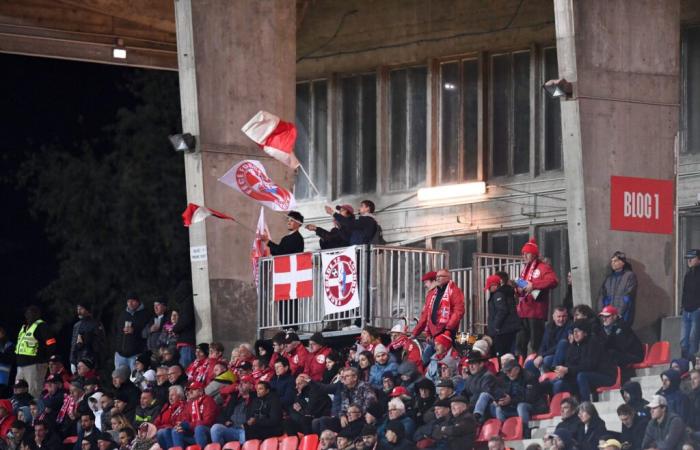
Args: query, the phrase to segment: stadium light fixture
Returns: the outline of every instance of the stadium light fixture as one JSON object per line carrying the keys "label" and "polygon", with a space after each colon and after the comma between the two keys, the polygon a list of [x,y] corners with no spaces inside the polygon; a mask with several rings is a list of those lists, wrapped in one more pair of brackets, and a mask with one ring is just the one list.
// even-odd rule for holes
{"label": "stadium light fixture", "polygon": [[183,134],[178,134],[170,135],[169,139],[175,151],[182,152],[191,153],[195,151],[196,147],[196,137],[189,133],[185,133]]}
{"label": "stadium light fixture", "polygon": [[127,50],[124,44],[124,40],[120,38],[116,40],[116,46],[113,48],[112,53],[114,59],[126,59],[127,55]]}
{"label": "stadium light fixture", "polygon": [[437,201],[481,195],[486,193],[486,184],[482,181],[474,182],[459,184],[438,186],[427,188],[422,188],[418,190],[417,197],[419,201]]}
{"label": "stadium light fixture", "polygon": [[553,98],[557,98],[561,97],[570,98],[573,93],[573,88],[572,84],[562,77],[561,79],[549,80],[542,86],[545,91]]}

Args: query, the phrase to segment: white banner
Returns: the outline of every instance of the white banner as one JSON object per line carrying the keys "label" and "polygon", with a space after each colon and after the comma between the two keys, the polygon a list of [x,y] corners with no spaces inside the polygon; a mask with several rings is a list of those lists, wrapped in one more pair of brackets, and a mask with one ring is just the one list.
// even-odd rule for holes
{"label": "white banner", "polygon": [[350,310],[354,308],[360,307],[358,267],[356,260],[356,247],[352,246],[341,252],[337,252],[321,253],[324,293],[324,311],[326,315]]}
{"label": "white banner", "polygon": [[218,181],[238,191],[252,199],[269,208],[276,211],[288,211],[293,210],[296,206],[296,202],[293,194],[287,190],[276,184],[270,179],[266,173],[264,166],[258,160],[244,160],[235,165],[226,172]]}

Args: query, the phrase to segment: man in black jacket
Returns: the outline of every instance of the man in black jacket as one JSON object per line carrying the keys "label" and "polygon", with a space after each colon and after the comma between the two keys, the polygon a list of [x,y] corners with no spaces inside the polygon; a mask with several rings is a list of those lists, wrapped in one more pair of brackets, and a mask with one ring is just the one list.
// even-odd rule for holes
{"label": "man in black jacket", "polygon": [[622,404],[617,409],[617,413],[622,425],[619,437],[620,442],[624,444],[628,442],[629,446],[625,449],[632,450],[642,450],[642,441],[644,437],[647,425],[650,417],[637,415],[635,409],[628,404]]}
{"label": "man in black jacket", "polygon": [[681,343],[682,357],[691,360],[698,351],[700,344],[700,249],[690,249],[685,255],[689,269],[684,277],[682,295],[682,322]]}
{"label": "man in black jacket", "polygon": [[245,426],[245,434],[246,440],[255,439],[263,440],[272,437],[281,435],[283,433],[282,414],[282,409],[280,403],[279,398],[275,392],[271,390],[269,383],[260,380],[256,385],[256,391],[257,397],[253,400],[252,404],[247,413],[247,418]]}
{"label": "man in black jacket", "polygon": [[505,272],[498,272],[497,274],[489,276],[486,281],[485,289],[490,292],[490,296],[488,300],[488,335],[493,338],[493,342],[492,355],[499,356],[511,352],[516,335],[521,327],[521,322],[516,310],[515,290],[508,283],[509,275]]}
{"label": "man in black jacket", "polygon": [[578,429],[582,424],[577,412],[579,405],[575,398],[569,397],[562,400],[561,405],[561,420],[556,427],[556,430],[565,429],[573,435],[575,435]]}
{"label": "man in black jacket", "polygon": [[160,340],[163,327],[169,320],[169,313],[167,303],[164,299],[157,299],[153,305],[153,314],[147,324],[141,331],[141,336],[146,342],[146,349],[150,351],[153,354],[157,354],[161,344]]}
{"label": "man in black jacket", "polygon": [[641,362],[644,358],[644,348],[641,342],[629,325],[621,318],[617,310],[614,306],[608,305],[599,313],[603,324],[603,329],[605,336],[605,347],[608,352],[613,363],[624,370],[623,379],[628,379],[634,375],[634,369],[628,367],[629,365]]}
{"label": "man in black jacket", "polygon": [[503,422],[509,417],[517,416],[521,417],[526,439],[529,432],[528,424],[532,414],[537,414],[546,412],[548,408],[545,397],[546,392],[544,386],[540,384],[536,375],[522,369],[516,361],[510,360],[504,364],[502,371],[505,376],[502,380],[503,395],[493,402],[490,414]]}
{"label": "man in black jacket", "polygon": [[256,397],[254,390],[254,379],[250,376],[245,376],[241,378],[237,395],[234,394],[219,415],[215,423],[210,430],[212,443],[218,443],[223,446],[228,442],[235,441],[239,441],[242,445],[246,440],[244,429],[248,414]]}
{"label": "man in black jacket", "polygon": [[470,403],[473,407],[474,417],[479,423],[484,421],[493,401],[502,397],[502,391],[498,386],[496,377],[486,368],[485,363],[488,359],[478,352],[472,351],[467,356],[467,364],[471,376],[466,380],[464,389],[461,395],[468,395]]}
{"label": "man in black jacket", "polygon": [[143,329],[150,320],[150,315],[146,310],[136,294],[132,293],[127,295],[127,306],[125,310],[121,312],[115,324],[115,347],[114,364],[116,369],[122,366],[127,366],[133,371],[137,356],[145,350],[146,346],[146,342],[141,333]]}
{"label": "man in black jacket", "polygon": [[[359,212],[357,219],[351,214],[345,215],[338,213],[333,213],[333,209],[326,205],[325,209],[328,214],[332,214],[344,235],[349,235],[349,245],[358,245],[371,244],[379,230],[379,226],[374,216],[375,208],[375,204],[370,200],[364,200],[360,203]],[[340,204],[336,209],[341,210],[345,206]]]}
{"label": "man in black jacket", "polygon": [[[319,243],[321,249],[330,249],[349,246],[351,231],[346,228],[341,228],[340,223],[334,219],[334,227],[329,230],[326,230],[313,224],[306,225],[306,229],[310,231],[314,231],[319,238],[320,238]],[[352,206],[348,204],[335,206],[341,216],[353,218],[354,214],[354,210]]]}
{"label": "man in black jacket", "polygon": [[299,432],[309,435],[312,431],[311,424],[313,419],[322,417],[330,414],[331,402],[330,397],[322,391],[319,385],[315,382],[306,374],[300,374],[296,379],[296,394],[293,403],[289,412],[289,427],[287,431],[289,435]]}
{"label": "man in black jacket", "polygon": [[100,354],[106,346],[106,340],[104,327],[100,322],[92,316],[90,304],[86,302],[82,302],[77,305],[76,311],[79,320],[74,324],[72,332],[70,355],[69,360],[72,373],[76,373],[78,362],[82,359],[88,359],[94,362],[96,368],[99,366],[100,358]]}
{"label": "man in black jacket", "polygon": [[586,319],[575,321],[573,327],[573,341],[568,347],[564,364],[556,367],[555,370],[557,377],[553,384],[553,393],[578,391],[579,397],[582,401],[591,401],[591,391],[598,387],[611,385],[615,383],[617,372],[616,367],[605,351],[601,351],[603,344],[597,338],[590,336],[591,326]]}
{"label": "man in black jacket", "polygon": [[539,377],[541,370],[547,371],[563,362],[568,344],[568,337],[571,330],[572,323],[566,308],[562,306],[558,306],[554,310],[551,321],[546,324],[543,338],[535,359],[526,362],[524,368]]}

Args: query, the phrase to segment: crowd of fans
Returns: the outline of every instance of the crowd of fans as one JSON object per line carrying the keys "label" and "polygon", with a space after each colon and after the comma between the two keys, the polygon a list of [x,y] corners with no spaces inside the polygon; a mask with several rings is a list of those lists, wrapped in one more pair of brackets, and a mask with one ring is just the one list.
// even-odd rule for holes
{"label": "crowd of fans", "polygon": [[[115,367],[109,379],[100,379],[96,365],[105,346],[105,329],[90,313],[89,305],[79,304],[68,360],[56,354],[56,343],[36,307],[27,308],[26,320],[15,345],[0,329],[0,368],[16,365],[17,376],[6,398],[0,399],[0,447],[15,450],[56,450],[71,447],[75,450],[145,450],[250,440],[302,433],[320,435],[320,450],[429,449],[452,450],[473,448],[481,425],[490,418],[521,417],[524,437],[529,437],[531,416],[549,411],[549,398],[560,392],[572,393],[561,403],[561,421],[545,442],[551,449],[690,449],[700,436],[700,354],[691,362],[677,358],[661,376],[658,392],[646,402],[639,382],[629,381],[635,372],[630,365],[643,361],[645,349],[629,325],[633,319],[633,293],[619,293],[617,284],[606,281],[597,312],[587,305],[557,306],[545,324],[547,294],[559,282],[531,240],[523,249],[525,267],[517,281],[500,272],[488,277],[488,334],[467,345],[458,330],[464,311],[464,296],[446,269],[425,274],[426,300],[420,319],[412,330],[398,323],[386,334],[371,325],[363,328],[355,346],[333,349],[320,332],[312,335],[305,346],[295,331],[281,331],[271,339],[237,345],[227,358],[222,343],[195,343],[191,307],[169,311],[166,301],[158,301],[148,308],[133,294],[129,294],[113,334]],[[622,432],[608,432],[593,403],[597,387],[614,385],[619,375],[623,380],[618,415],[622,424]],[[623,254],[617,252],[611,260],[612,275],[629,285],[630,277],[616,272],[627,270]],[[488,449],[505,449],[502,437],[488,436]],[[695,271],[700,253],[695,251],[690,268]]]}

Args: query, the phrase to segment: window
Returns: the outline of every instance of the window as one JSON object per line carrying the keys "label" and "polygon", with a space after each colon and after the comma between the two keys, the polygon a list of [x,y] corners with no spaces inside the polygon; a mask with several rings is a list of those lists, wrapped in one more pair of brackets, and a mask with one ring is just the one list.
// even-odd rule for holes
{"label": "window", "polygon": [[341,195],[374,192],[376,187],[376,76],[372,74],[342,78],[341,83],[341,104],[339,134],[340,161],[339,166],[339,187]]}
{"label": "window", "polygon": [[427,67],[417,67],[391,71],[389,77],[390,137],[389,168],[389,191],[395,191],[406,190],[424,184],[426,173],[427,115]]}
{"label": "window", "polygon": [[464,235],[466,236],[461,236],[442,238],[436,240],[436,248],[442,250],[448,251],[449,255],[449,268],[451,269],[472,267],[473,254],[477,252],[477,240],[476,235]]}
{"label": "window", "polygon": [[693,210],[695,211],[682,213],[679,218],[680,222],[678,245],[679,245],[678,252],[678,272],[679,278],[677,300],[680,305],[684,277],[688,269],[687,261],[685,257],[687,250],[700,248],[700,210]]}
{"label": "window", "polygon": [[490,133],[491,151],[490,158],[491,176],[505,176],[526,173],[530,171],[530,124],[531,120],[530,97],[530,51],[495,55],[491,57],[491,110]]}
{"label": "window", "polygon": [[[544,108],[544,144],[543,167],[545,171],[554,170],[562,169],[562,139],[561,122],[560,99],[551,97],[543,89],[541,95],[542,95]],[[555,47],[544,49],[543,54],[543,82],[550,80],[559,78],[558,71],[557,51]]]}
{"label": "window", "polygon": [[506,232],[495,232],[486,234],[487,252],[489,253],[507,255],[520,255],[522,246],[529,240],[529,232],[526,230],[514,230]]}
{"label": "window", "polygon": [[[296,115],[297,139],[295,149],[295,153],[299,161],[309,174],[315,185],[324,197],[327,193],[327,116],[327,84],[325,80],[310,82],[298,83],[296,89]],[[300,199],[306,199],[318,196],[310,185],[306,177],[301,173],[296,177],[295,190],[295,198]]]}
{"label": "window", "polygon": [[477,59],[466,59],[460,61],[443,63],[440,68],[440,132],[439,136],[440,162],[440,171],[439,182],[444,183],[457,182],[478,179],[478,100],[479,64]]}
{"label": "window", "polygon": [[681,152],[685,154],[691,154],[696,155],[700,154],[700,27],[685,30],[683,38],[683,53],[682,58],[683,78],[682,80],[683,92],[681,103],[681,133],[683,145],[681,147]]}
{"label": "window", "polygon": [[565,225],[557,225],[538,227],[537,232],[538,239],[537,240],[541,255],[552,267],[559,280],[559,286],[552,290],[550,305],[557,305],[561,304],[566,294],[567,282],[567,275],[570,269],[570,264],[568,246],[568,232]]}

